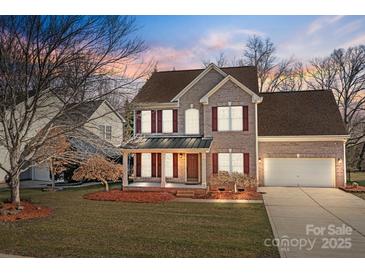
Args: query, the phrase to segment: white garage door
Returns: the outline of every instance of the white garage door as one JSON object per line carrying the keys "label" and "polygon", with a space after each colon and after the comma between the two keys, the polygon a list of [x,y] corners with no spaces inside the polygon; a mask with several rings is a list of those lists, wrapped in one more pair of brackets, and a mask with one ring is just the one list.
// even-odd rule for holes
{"label": "white garage door", "polygon": [[335,183],[335,159],[331,158],[327,159],[301,158],[266,158],[264,161],[264,186],[296,186],[319,187],[334,187]]}

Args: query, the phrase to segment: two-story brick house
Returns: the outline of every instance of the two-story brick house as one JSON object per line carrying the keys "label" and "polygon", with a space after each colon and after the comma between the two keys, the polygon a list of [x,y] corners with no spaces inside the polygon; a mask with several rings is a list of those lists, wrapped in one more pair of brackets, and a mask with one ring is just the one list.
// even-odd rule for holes
{"label": "two-story brick house", "polygon": [[242,67],[220,68],[212,64],[205,69],[155,72],[142,88],[133,101],[134,113],[135,137],[122,147],[124,163],[133,156],[133,165],[125,166],[130,171],[124,173],[123,183],[125,187],[140,187],[144,186],[205,188],[211,175],[220,171],[241,172],[257,178],[259,185],[312,186],[332,187],[343,185],[345,178],[345,160],[344,147],[347,135],[332,93],[328,91],[312,91],[268,93],[259,93],[256,68],[252,67]]}

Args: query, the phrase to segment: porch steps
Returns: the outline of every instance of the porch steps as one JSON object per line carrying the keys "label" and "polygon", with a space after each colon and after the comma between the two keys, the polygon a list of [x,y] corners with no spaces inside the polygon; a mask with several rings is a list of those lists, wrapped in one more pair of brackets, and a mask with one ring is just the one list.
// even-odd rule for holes
{"label": "porch steps", "polygon": [[195,196],[195,192],[191,190],[177,190],[176,195],[176,197],[183,198],[193,198]]}

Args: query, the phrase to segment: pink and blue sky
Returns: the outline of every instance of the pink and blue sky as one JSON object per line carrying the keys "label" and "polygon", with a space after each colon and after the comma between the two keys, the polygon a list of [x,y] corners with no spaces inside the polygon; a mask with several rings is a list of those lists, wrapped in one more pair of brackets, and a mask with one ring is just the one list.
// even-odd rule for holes
{"label": "pink and blue sky", "polygon": [[152,58],[157,61],[159,70],[198,68],[202,67],[202,59],[209,59],[213,60],[223,51],[227,58],[239,57],[242,53],[247,37],[254,34],[266,37],[270,37],[276,46],[278,55],[283,58],[294,57],[305,62],[313,57],[318,57],[327,55],[335,48],[352,46],[365,43],[365,16],[136,16],[136,22],[139,27],[138,33],[145,41],[149,49],[145,56],[146,60]]}

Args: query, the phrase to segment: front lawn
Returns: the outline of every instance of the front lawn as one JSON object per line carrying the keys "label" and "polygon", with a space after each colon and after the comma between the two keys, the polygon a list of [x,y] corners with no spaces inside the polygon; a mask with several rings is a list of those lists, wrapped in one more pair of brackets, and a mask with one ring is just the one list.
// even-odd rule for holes
{"label": "front lawn", "polygon": [[[9,223],[0,223],[0,253],[4,253],[37,257],[278,257],[278,253],[276,248],[264,246],[264,239],[273,237],[270,225],[263,204],[222,204],[170,202],[158,204],[144,203],[105,202],[86,200],[82,198],[84,194],[103,189],[92,187],[87,189],[77,189],[53,193],[47,193],[36,190],[22,190],[22,197],[28,199],[33,203],[50,207],[54,209],[53,215],[47,218]],[[8,197],[8,193],[0,191],[0,201]]]}

